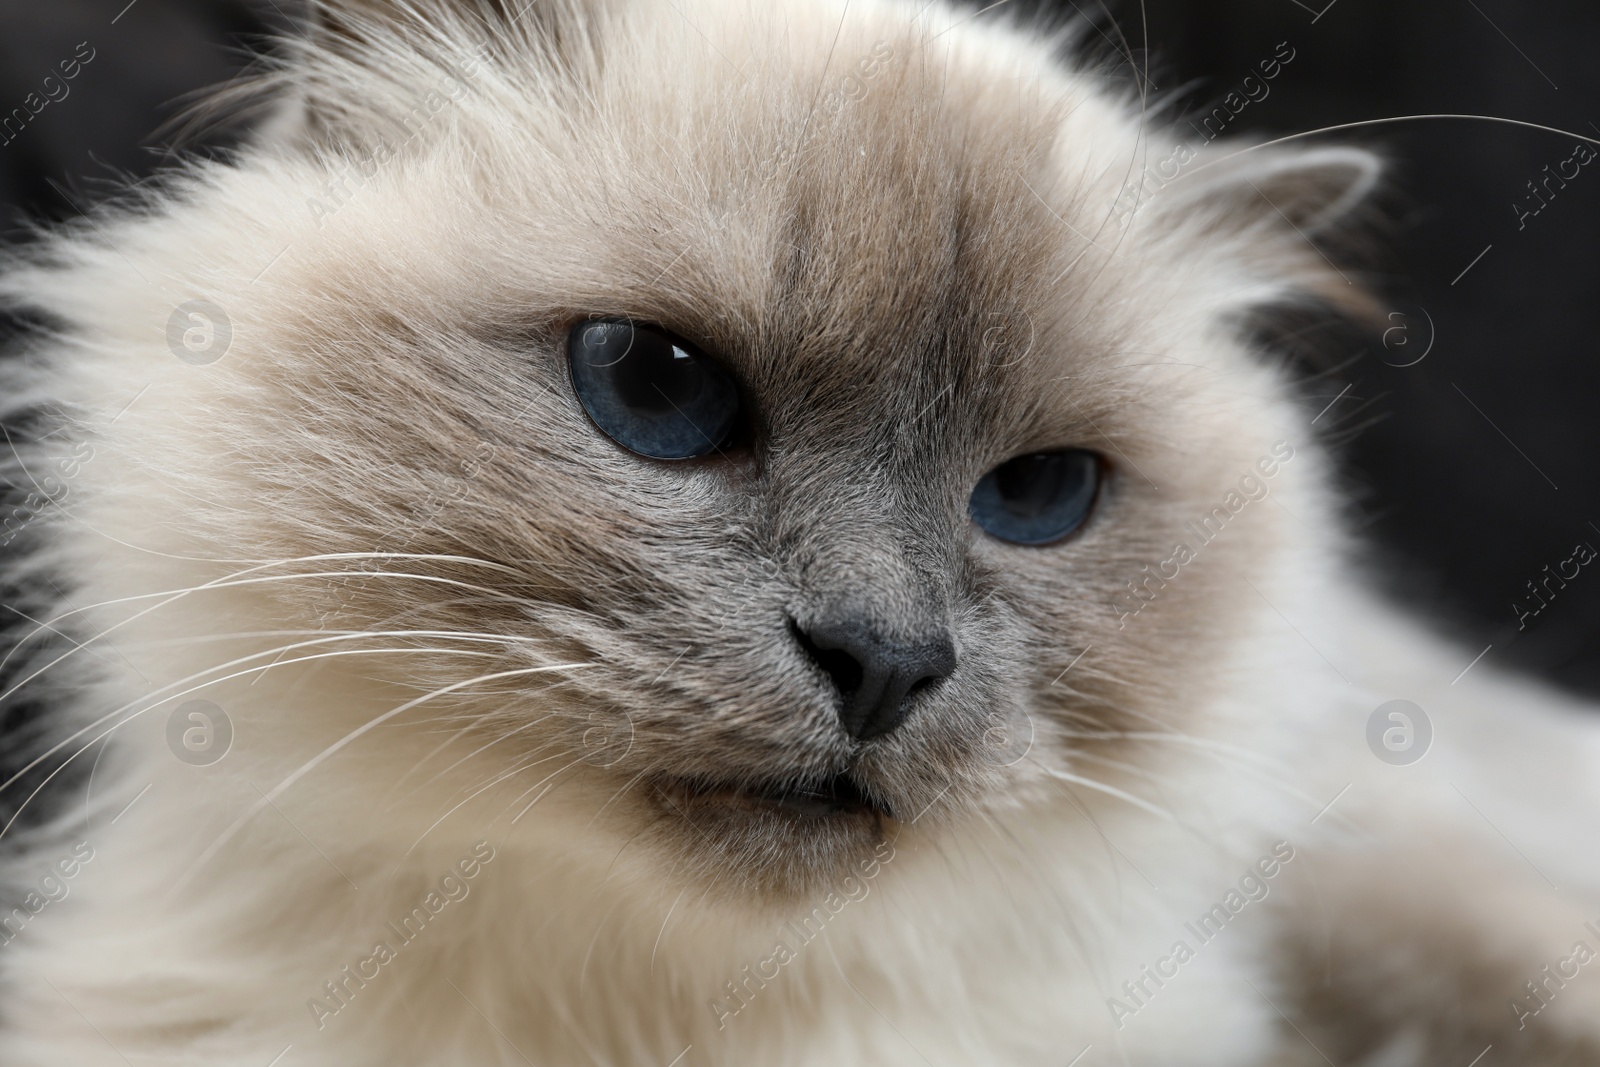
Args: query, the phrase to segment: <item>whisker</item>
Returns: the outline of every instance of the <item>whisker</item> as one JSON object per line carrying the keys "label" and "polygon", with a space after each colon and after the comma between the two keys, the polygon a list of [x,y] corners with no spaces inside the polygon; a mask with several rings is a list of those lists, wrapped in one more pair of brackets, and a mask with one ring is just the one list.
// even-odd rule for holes
{"label": "whisker", "polygon": [[1500,116],[1444,113],[1395,116],[1350,122],[1322,127],[1245,146],[1235,151],[1192,168],[1191,174],[1244,154],[1288,142],[1322,134],[1352,129],[1414,121],[1441,120],[1456,120],[1479,121],[1508,125],[1557,134],[1600,145],[1600,139],[1554,127]]}
{"label": "whisker", "polygon": [[1080,785],[1093,790],[1101,792],[1123,801],[1164,820],[1176,823],[1176,819],[1170,811],[1160,808],[1132,794],[1097,780],[1040,765],[1044,773],[1050,777]]}
{"label": "whisker", "polygon": [[[404,572],[339,572],[268,576],[223,583],[213,582],[179,591],[161,603],[145,609],[128,618],[105,629],[25,677],[0,695],[0,704],[48,670],[119,629],[192,593],[283,581],[350,576],[402,578],[472,589],[500,599],[521,603],[521,599],[497,591],[450,579]],[[100,606],[146,599],[156,596],[167,596],[168,592],[132,596],[106,602]],[[58,620],[90,609],[76,609],[56,618]]]}
{"label": "whisker", "polygon": [[584,829],[586,830],[593,826],[608,807],[616,800],[647,776],[648,772],[642,770],[636,774],[615,791],[609,799],[599,808]]}
{"label": "whisker", "polygon": [[[514,825],[546,795],[554,788],[554,783],[540,793],[512,819],[510,824]],[[552,773],[540,782],[535,784],[534,789],[545,782],[551,782],[561,774],[582,762],[585,756],[581,754],[572,762]],[[531,790],[526,791],[521,795],[526,796]]]}
{"label": "whisker", "polygon": [[196,873],[230,841],[250,821],[270,804],[322,763],[372,730],[410,709],[437,697],[484,682],[561,670],[580,669],[594,664],[575,663],[501,671],[454,683],[402,704],[372,719],[329,746],[276,785],[208,846],[174,886],[174,893],[186,887]]}
{"label": "whisker", "polygon": [[[20,639],[17,648],[48,626],[78,614],[131,601],[205,589],[230,580],[277,567],[303,563],[313,563],[365,558],[423,560],[483,566],[519,575],[514,568],[483,559],[437,554],[373,552],[357,552],[316,555],[267,561],[246,561],[220,560],[216,562],[252,562],[253,566],[223,576],[203,585],[182,590],[168,590],[119,598],[74,608],[55,617]],[[379,576],[401,572],[377,571],[338,571],[337,576]],[[0,658],[0,668],[4,667],[16,650],[16,646]],[[189,560],[180,556],[173,558]]]}
{"label": "whisker", "polygon": [[[23,776],[78,737],[152,697],[160,696],[195,679],[216,671],[222,671],[256,659],[298,649],[366,636],[367,632],[353,631],[257,652],[196,673],[162,687],[118,708],[81,728],[38,756],[5,781],[0,783],[1,793]],[[204,684],[209,685],[243,676],[261,668],[253,668]],[[410,648],[395,649],[363,650],[367,652],[384,652],[403,653],[415,650]],[[195,691],[203,685],[163,698],[169,700]],[[303,657],[281,664],[286,666],[320,657]]]}
{"label": "whisker", "polygon": [[[0,830],[1,840],[31,802],[57,775],[61,773],[80,755],[99,741],[161,704],[217,683],[258,671],[269,670],[274,667],[320,659],[363,654],[388,654],[410,652],[411,649],[358,649],[335,651],[245,670],[214,681],[200,684],[164,700],[153,703],[116,723],[89,741],[51,771],[25,799]],[[36,766],[50,755],[59,751],[72,739],[80,736],[108,718],[135,705],[146,698],[140,698],[79,731],[30,763],[29,767]],[[492,654],[455,650],[438,650],[444,654],[492,658]],[[28,772],[24,768],[0,786],[0,790],[10,786]]]}
{"label": "whisker", "polygon": [[[426,781],[419,784],[414,792],[419,791],[486,750],[554,717],[553,713],[532,720],[515,729],[497,736],[438,772]],[[478,727],[478,722],[469,722],[439,746],[430,752],[415,764],[391,788],[391,796],[416,769],[470,731]]]}
{"label": "whisker", "polygon": [[488,790],[519,773],[526,768],[516,767],[493,777],[449,808],[422,832],[403,853],[390,876],[398,874],[404,861],[428,835],[457,810]]}

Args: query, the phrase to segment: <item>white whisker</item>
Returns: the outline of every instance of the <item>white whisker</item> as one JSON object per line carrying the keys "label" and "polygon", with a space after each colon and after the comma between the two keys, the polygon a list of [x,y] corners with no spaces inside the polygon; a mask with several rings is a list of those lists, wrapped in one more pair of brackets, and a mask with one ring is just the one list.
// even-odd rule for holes
{"label": "white whisker", "polygon": [[[195,686],[134,712],[97,735],[52,770],[21,803],[0,831],[0,839],[4,838],[12,826],[28,806],[48,784],[80,755],[99,741],[161,704],[228,680],[260,671],[316,660],[356,655],[405,653],[412,649],[356,649],[331,652],[255,667],[218,679]],[[9,787],[25,774],[29,768],[36,767],[51,755],[61,750],[67,742],[81,735],[112,716],[117,715],[145,699],[141,698],[76,732],[66,740],[52,747],[47,754],[38,757],[0,786],[0,790]],[[437,650],[441,654],[492,658],[492,654],[457,650]]]}
{"label": "white whisker", "polygon": [[1141,798],[1110,785],[1089,778],[1052,768],[1041,768],[1050,777],[1080,785],[1116,798],[1169,822],[1177,821],[1170,811],[1160,808]]}
{"label": "white whisker", "polygon": [[517,669],[485,675],[452,684],[407,702],[370,720],[325,749],[277,784],[205,849],[174,886],[174,892],[181,892],[197,872],[229,842],[251,820],[296,783],[329,758],[382,724],[431,699],[484,682],[561,670],[580,669],[593,664],[575,663],[558,665]]}
{"label": "white whisker", "polygon": [[[161,696],[195,679],[217,671],[222,671],[261,658],[312,646],[379,635],[360,631],[350,631],[253,653],[190,675],[136,699],[86,725],[45,751],[0,784],[1,793],[24,775],[84,734],[150,698]],[[189,694],[201,688],[246,675],[266,668],[251,668],[166,697],[151,706]],[[380,652],[401,654],[417,650],[412,648],[360,650],[364,655]],[[286,666],[322,657],[302,657],[275,665]],[[494,635],[480,635],[489,640]],[[474,653],[481,656],[492,655],[488,653]]]}

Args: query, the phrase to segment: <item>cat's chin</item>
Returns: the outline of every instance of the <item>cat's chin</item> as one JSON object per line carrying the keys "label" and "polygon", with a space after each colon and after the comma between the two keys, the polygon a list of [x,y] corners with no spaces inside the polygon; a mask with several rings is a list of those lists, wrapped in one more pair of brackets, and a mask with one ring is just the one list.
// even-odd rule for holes
{"label": "cat's chin", "polygon": [[841,774],[822,784],[798,783],[719,783],[669,777],[658,779],[655,784],[658,795],[679,814],[693,821],[698,813],[719,816],[729,813],[745,812],[753,816],[772,815],[803,821],[861,819],[876,821],[894,818],[892,810],[849,775]]}
{"label": "cat's chin", "polygon": [[687,853],[689,869],[696,869],[725,891],[740,883],[771,900],[798,897],[833,885],[840,878],[857,872],[860,863],[899,831],[893,810],[854,779],[842,775],[822,784],[721,782],[662,776],[649,791],[662,828],[672,835],[677,849]]}

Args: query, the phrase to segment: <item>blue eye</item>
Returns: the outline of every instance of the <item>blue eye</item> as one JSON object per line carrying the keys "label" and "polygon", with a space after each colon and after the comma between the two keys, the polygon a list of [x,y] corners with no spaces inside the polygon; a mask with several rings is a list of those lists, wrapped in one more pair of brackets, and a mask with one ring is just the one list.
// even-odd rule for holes
{"label": "blue eye", "polygon": [[712,360],[655,329],[619,321],[596,321],[579,324],[568,337],[568,357],[575,394],[595,424],[618,444],[640,455],[661,460],[679,460],[704,456],[723,447],[731,437],[740,416],[739,393],[730,375]]}
{"label": "blue eye", "polygon": [[1101,480],[1101,461],[1096,454],[1081,449],[1021,455],[1001,465],[981,479],[970,498],[969,509],[972,519],[989,534],[1001,540],[1022,545],[1046,545],[1060,540],[1081,527],[1093,510]]}

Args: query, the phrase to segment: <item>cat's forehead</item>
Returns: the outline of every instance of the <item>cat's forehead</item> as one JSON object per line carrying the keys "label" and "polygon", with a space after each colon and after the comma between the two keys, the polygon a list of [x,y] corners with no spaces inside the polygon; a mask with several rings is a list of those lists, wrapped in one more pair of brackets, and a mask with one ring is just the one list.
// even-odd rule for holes
{"label": "cat's forehead", "polygon": [[[598,60],[559,125],[507,126],[483,151],[511,156],[542,151],[552,164],[525,177],[542,194],[539,253],[564,262],[571,309],[651,319],[762,373],[802,372],[811,364],[880,379],[931,359],[998,367],[1080,315],[1082,285],[1064,275],[1098,230],[1116,239],[1099,185],[1125,155],[1125,132],[1102,100],[1064,80],[1043,55],[973,47],[966,35],[944,38],[906,7],[837,16],[827,6],[700,4],[681,12],[672,5],[622,5],[630,18],[600,28]],[[717,18],[692,19],[702,8],[717,8]]]}

